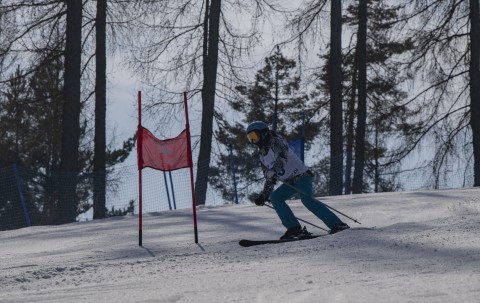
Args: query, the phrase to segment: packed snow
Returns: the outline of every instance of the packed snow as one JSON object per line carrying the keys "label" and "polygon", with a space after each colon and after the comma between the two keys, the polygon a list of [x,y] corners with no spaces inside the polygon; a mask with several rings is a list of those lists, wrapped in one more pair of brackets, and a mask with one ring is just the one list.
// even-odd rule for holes
{"label": "packed snow", "polygon": [[[138,246],[138,216],[128,216],[57,226],[33,227],[0,232],[0,302],[358,302],[480,302],[480,189],[457,190],[427,191],[355,195],[321,198],[329,205],[358,220],[362,225],[344,219],[352,228],[343,232],[310,240],[245,248],[238,245],[240,239],[275,239],[285,232],[273,210],[252,205],[229,205],[213,207],[199,207],[197,211],[199,243],[195,244],[191,209],[145,214],[143,225],[143,246]],[[297,216],[318,225],[323,224],[296,200],[289,203]],[[323,234],[327,232],[306,224],[311,233]]]}

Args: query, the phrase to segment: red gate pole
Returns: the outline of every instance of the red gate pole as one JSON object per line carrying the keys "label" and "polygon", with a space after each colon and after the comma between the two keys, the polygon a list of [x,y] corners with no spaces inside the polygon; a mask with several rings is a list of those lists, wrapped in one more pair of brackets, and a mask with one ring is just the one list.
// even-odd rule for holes
{"label": "red gate pole", "polygon": [[142,135],[141,110],[141,91],[138,91],[138,117],[137,140],[137,151],[138,169],[139,173],[138,177],[139,191],[139,246],[142,246],[142,178],[143,160],[142,139]]}
{"label": "red gate pole", "polygon": [[186,119],[186,124],[187,146],[187,159],[190,171],[191,186],[192,198],[192,202],[194,230],[195,243],[198,243],[198,231],[197,226],[196,207],[196,203],[194,187],[193,166],[191,147],[190,131],[189,126],[188,110],[187,101],[187,94],[188,93],[184,92],[184,103]]}

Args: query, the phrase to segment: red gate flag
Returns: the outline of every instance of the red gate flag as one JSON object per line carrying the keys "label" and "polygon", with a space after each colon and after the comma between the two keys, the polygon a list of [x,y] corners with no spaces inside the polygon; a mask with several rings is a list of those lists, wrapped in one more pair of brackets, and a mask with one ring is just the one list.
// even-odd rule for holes
{"label": "red gate flag", "polygon": [[142,246],[142,185],[142,169],[148,167],[164,171],[170,171],[188,167],[190,171],[190,176],[194,230],[195,243],[198,243],[198,234],[196,212],[196,207],[193,172],[193,165],[191,149],[190,132],[188,115],[187,96],[187,92],[183,92],[186,122],[185,129],[175,138],[161,140],[157,139],[150,131],[142,127],[141,110],[141,91],[138,91],[138,118],[137,141],[138,180],[139,190],[139,246]]}
{"label": "red gate flag", "polygon": [[161,140],[157,139],[152,133],[145,128],[140,126],[138,137],[140,142],[139,147],[141,151],[138,156],[139,157],[138,162],[139,170],[148,167],[164,171],[170,171],[183,168],[190,167],[188,159],[189,159],[188,154],[187,130],[182,131],[176,138]]}

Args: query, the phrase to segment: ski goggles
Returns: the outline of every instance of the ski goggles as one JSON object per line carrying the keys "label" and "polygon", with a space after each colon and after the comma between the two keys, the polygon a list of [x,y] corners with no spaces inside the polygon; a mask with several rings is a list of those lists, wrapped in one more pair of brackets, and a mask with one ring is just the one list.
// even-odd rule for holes
{"label": "ski goggles", "polygon": [[247,139],[248,139],[250,143],[256,143],[260,141],[260,137],[258,133],[256,131],[252,131],[248,133],[247,134]]}

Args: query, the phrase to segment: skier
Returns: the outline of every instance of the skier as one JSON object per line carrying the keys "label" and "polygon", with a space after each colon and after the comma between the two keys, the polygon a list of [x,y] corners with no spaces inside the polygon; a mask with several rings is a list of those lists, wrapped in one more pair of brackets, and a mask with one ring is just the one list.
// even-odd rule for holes
{"label": "skier", "polygon": [[288,229],[280,240],[298,239],[309,234],[305,228],[303,229],[290,208],[287,204],[286,200],[293,197],[297,192],[290,186],[283,184],[273,191],[277,179],[298,189],[302,192],[301,199],[302,203],[313,213],[328,226],[330,235],[349,228],[349,226],[343,222],[330,210],[325,206],[312,198],[312,188],[313,174],[309,169],[295,154],[284,139],[275,133],[270,131],[267,124],[261,121],[255,121],[248,125],[247,130],[247,137],[250,143],[258,146],[258,155],[264,171],[265,180],[263,191],[256,197],[254,202],[258,206],[263,206],[266,201],[271,201],[274,208],[283,225]]}

